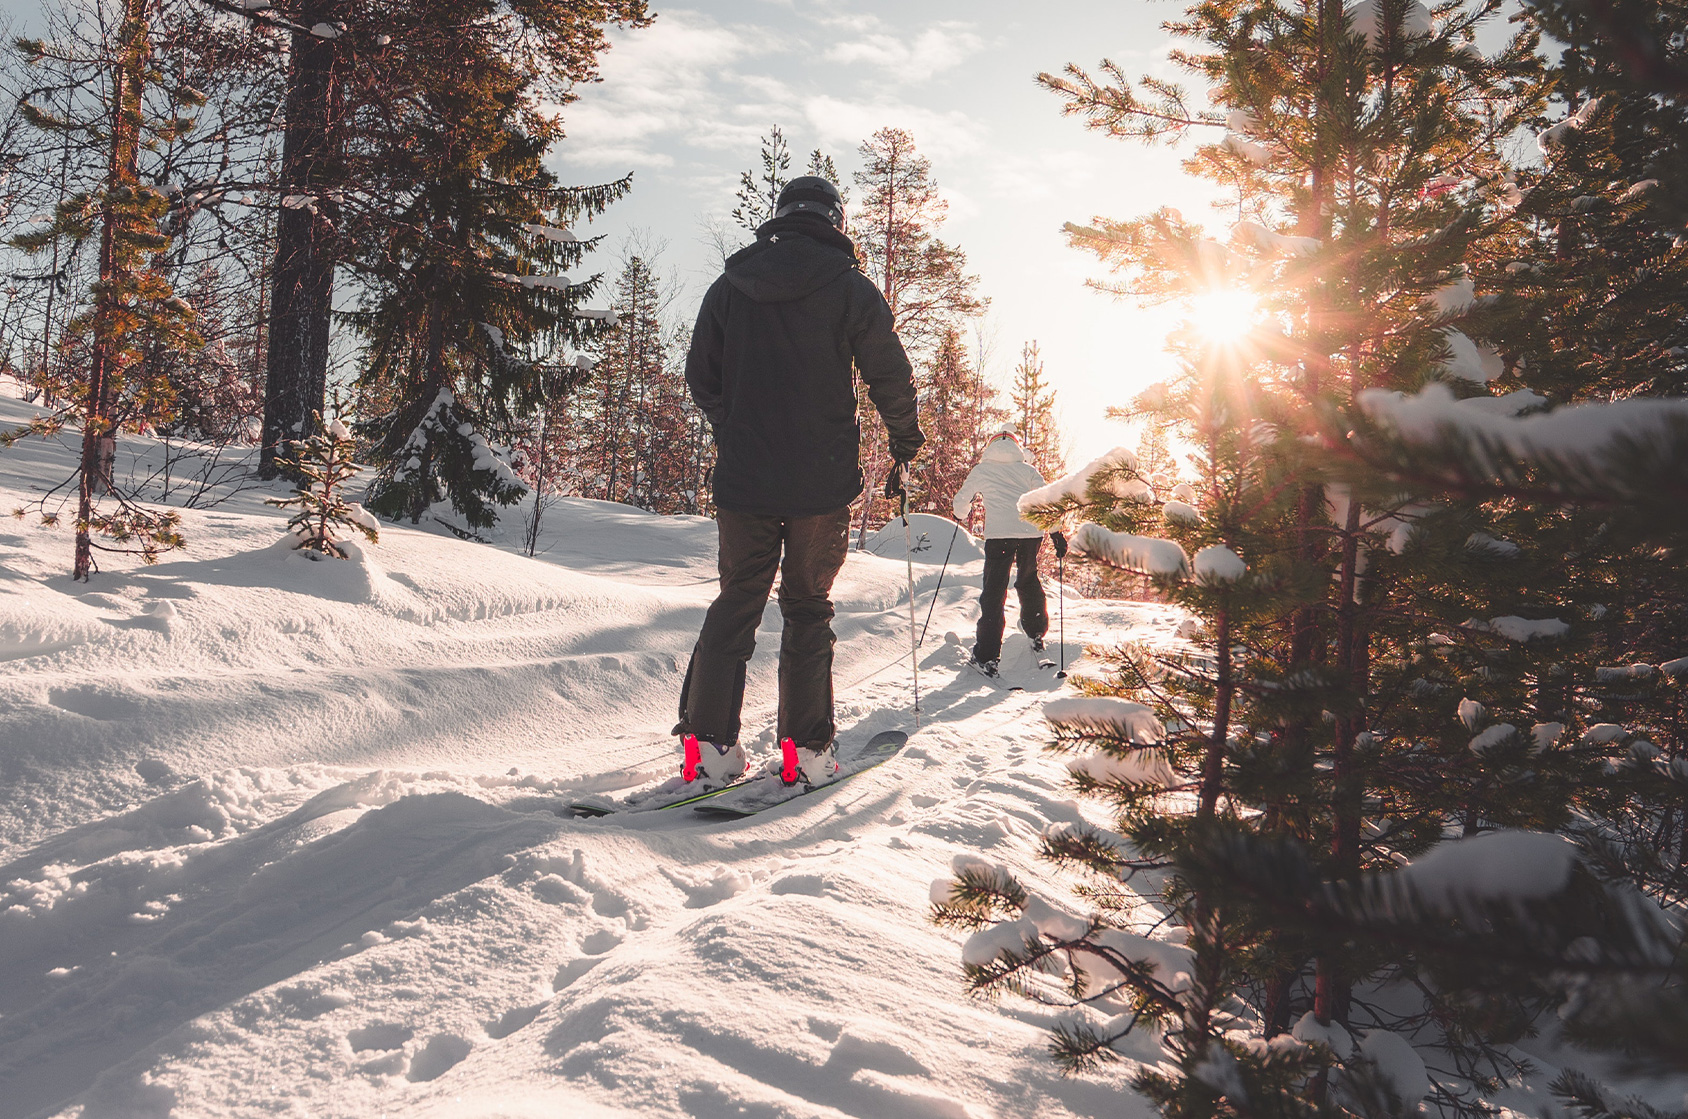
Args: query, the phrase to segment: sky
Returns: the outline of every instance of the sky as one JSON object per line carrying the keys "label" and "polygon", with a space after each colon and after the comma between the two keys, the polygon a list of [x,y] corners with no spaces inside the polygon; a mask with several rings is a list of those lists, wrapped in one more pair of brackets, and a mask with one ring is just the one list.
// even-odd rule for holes
{"label": "sky", "polygon": [[596,83],[563,116],[568,136],[551,158],[566,183],[602,182],[632,171],[634,188],[589,230],[608,235],[593,265],[613,272],[618,246],[633,232],[663,246],[662,265],[683,286],[674,313],[688,318],[720,265],[704,226],[731,211],[741,171],[759,166],[760,137],[778,123],[794,149],[793,174],[816,146],[833,157],[845,179],[862,164],[856,147],[880,126],[905,128],[928,159],[950,211],[938,235],[963,249],[990,305],[984,331],[994,339],[987,371],[1005,389],[1025,341],[1038,341],[1068,442],[1068,465],[1072,468],[1137,435],[1103,413],[1174,370],[1162,344],[1173,314],[1130,307],[1084,286],[1106,271],[1094,257],[1066,245],[1062,223],[1133,217],[1168,204],[1201,221],[1216,190],[1180,171],[1181,151],[1106,137],[1061,114],[1061,100],[1036,84],[1035,75],[1073,62],[1092,70],[1106,56],[1134,75],[1178,76],[1165,56],[1172,40],[1159,26],[1183,7],[1165,0],[1008,0],[871,2],[794,0],[725,0],[707,5],[668,7],[656,0],[653,26],[615,34]]}

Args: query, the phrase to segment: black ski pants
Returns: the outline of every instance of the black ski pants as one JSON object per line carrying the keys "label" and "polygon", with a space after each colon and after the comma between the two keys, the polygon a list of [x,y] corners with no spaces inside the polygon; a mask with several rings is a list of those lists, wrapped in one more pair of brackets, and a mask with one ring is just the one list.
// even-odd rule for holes
{"label": "black ski pants", "polygon": [[679,733],[695,733],[701,739],[725,745],[738,741],[747,665],[755,650],[755,637],[777,570],[780,574],[779,603],[784,622],[778,668],[779,700],[777,733],[808,749],[822,749],[834,739],[832,666],[835,637],[830,624],[835,612],[829,593],[848,551],[849,509],[815,516],[778,517],[718,511],[720,591],[708,611],[681,691]]}
{"label": "black ski pants", "polygon": [[1017,576],[1014,580],[1020,607],[1020,626],[1027,635],[1035,640],[1044,636],[1048,628],[1046,596],[1038,575],[1037,559],[1043,540],[1042,536],[1034,538],[986,539],[983,584],[973,657],[982,662],[1000,659],[1005,621],[1005,606],[1011,567],[1017,567]]}

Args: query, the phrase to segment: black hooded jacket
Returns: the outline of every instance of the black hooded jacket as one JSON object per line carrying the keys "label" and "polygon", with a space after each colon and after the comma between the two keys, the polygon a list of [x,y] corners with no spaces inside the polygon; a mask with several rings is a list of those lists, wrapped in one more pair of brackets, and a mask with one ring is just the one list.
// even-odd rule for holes
{"label": "black hooded jacket", "polygon": [[910,460],[922,443],[910,363],[893,328],[892,314],[877,287],[857,269],[852,241],[817,215],[797,213],[762,224],[753,244],[729,257],[724,273],[705,294],[687,358],[686,377],[692,395],[714,428],[719,455],[713,476],[715,505],[731,512],[783,516],[817,515],[846,507],[863,489],[852,362],[868,387],[869,397],[889,430],[893,455]]}

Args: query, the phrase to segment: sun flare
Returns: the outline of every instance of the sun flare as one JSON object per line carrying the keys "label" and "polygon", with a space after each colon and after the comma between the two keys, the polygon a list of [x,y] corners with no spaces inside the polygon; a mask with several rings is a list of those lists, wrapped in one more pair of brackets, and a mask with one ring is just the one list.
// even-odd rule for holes
{"label": "sun flare", "polygon": [[1191,297],[1189,301],[1187,317],[1190,324],[1201,338],[1212,344],[1226,344],[1235,342],[1247,334],[1252,327],[1259,308],[1257,294],[1243,289],[1227,288],[1207,291]]}

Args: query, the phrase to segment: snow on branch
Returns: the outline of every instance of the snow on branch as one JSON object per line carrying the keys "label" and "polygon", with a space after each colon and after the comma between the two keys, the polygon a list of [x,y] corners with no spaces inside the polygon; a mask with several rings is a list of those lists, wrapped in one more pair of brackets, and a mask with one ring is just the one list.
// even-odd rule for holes
{"label": "snow on branch", "polygon": [[1164,741],[1165,729],[1150,707],[1143,704],[1113,697],[1080,696],[1058,699],[1044,703],[1043,717],[1053,725],[1078,731],[1104,734],[1140,746],[1158,745]]}
{"label": "snow on branch", "polygon": [[1025,492],[1018,500],[1017,507],[1022,516],[1040,507],[1058,506],[1065,502],[1080,504],[1112,504],[1115,500],[1152,501],[1154,496],[1150,487],[1138,476],[1139,464],[1136,453],[1124,447],[1116,447],[1091,462],[1045,486]]}
{"label": "snow on branch", "polygon": [[1540,638],[1557,639],[1565,637],[1570,631],[1570,624],[1558,619],[1526,619],[1512,614],[1491,619],[1487,622],[1474,618],[1465,622],[1465,628],[1482,632],[1490,632],[1516,643],[1524,643]]}
{"label": "snow on branch", "polygon": [[1317,238],[1279,234],[1254,221],[1242,221],[1233,226],[1231,232],[1231,241],[1251,245],[1262,251],[1292,256],[1307,256],[1317,252],[1323,243]]}
{"label": "snow on branch", "polygon": [[1438,360],[1438,367],[1448,375],[1481,384],[1485,384],[1501,375],[1505,370],[1504,362],[1497,351],[1490,347],[1480,347],[1461,331],[1445,327],[1441,332],[1449,350],[1448,356]]}
{"label": "snow on branch", "polygon": [[495,271],[494,277],[508,283],[518,284],[530,290],[542,288],[557,290],[566,290],[574,285],[567,275],[520,275]]}
{"label": "snow on branch", "polygon": [[571,231],[567,229],[543,224],[531,223],[522,223],[521,228],[526,232],[556,243],[574,243],[579,241],[578,237]]}
{"label": "snow on branch", "polygon": [[1190,563],[1181,546],[1174,541],[1111,531],[1093,522],[1085,522],[1071,537],[1069,547],[1075,553],[1093,558],[1114,567],[1165,578],[1174,578],[1189,574]]}
{"label": "snow on branch", "polygon": [[1538,468],[1548,475],[1547,489],[1611,505],[1638,498],[1655,505],[1671,497],[1679,480],[1675,466],[1688,457],[1688,400],[1677,398],[1633,398],[1610,403],[1577,404],[1521,417],[1511,414],[1540,400],[1532,394],[1458,400],[1446,386],[1431,384],[1414,397],[1382,390],[1361,392],[1358,403],[1362,412],[1410,451],[1436,459],[1438,470],[1472,474],[1483,483],[1514,482],[1522,468]]}

